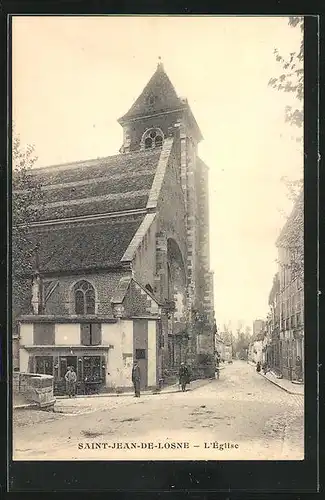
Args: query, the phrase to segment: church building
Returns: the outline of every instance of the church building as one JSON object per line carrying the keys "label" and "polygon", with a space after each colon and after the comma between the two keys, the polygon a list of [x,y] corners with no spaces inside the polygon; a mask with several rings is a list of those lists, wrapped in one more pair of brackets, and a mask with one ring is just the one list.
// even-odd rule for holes
{"label": "church building", "polygon": [[213,280],[209,259],[209,223],[208,168],[197,154],[202,135],[187,100],[178,96],[161,63],[155,72],[141,94],[125,115],[118,120],[123,130],[123,142],[118,155],[108,157],[34,169],[33,174],[42,187],[44,201],[35,219],[28,223],[29,244],[20,250],[25,259],[33,258],[33,273],[26,273],[21,280],[26,284],[18,313],[19,337],[19,371],[53,374],[58,394],[62,388],[67,366],[75,366],[80,392],[92,384],[102,390],[124,389],[132,386],[131,368],[135,359],[139,361],[142,388],[156,387],[171,380],[178,371],[181,360],[191,367],[193,377],[208,376],[214,374],[214,313]]}

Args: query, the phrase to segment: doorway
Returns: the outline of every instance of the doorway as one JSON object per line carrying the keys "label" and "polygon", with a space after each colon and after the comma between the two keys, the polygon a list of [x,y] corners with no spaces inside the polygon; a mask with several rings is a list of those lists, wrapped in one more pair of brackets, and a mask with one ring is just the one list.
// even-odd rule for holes
{"label": "doorway", "polygon": [[147,386],[147,354],[146,349],[136,349],[135,352],[135,358],[138,362],[140,370],[141,377],[140,384],[140,389],[145,389]]}

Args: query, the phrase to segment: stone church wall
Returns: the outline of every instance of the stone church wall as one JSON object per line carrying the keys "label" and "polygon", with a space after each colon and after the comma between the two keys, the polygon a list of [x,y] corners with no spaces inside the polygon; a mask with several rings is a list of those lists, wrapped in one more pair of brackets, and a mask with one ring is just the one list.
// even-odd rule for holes
{"label": "stone church wall", "polygon": [[168,115],[155,116],[148,118],[144,118],[140,121],[135,121],[133,125],[131,124],[127,126],[128,132],[127,132],[132,139],[130,146],[130,150],[138,150],[141,142],[142,137],[145,131],[149,128],[160,128],[163,132],[166,138],[168,134],[168,128],[172,126],[180,115],[177,113],[172,113]]}
{"label": "stone church wall", "polygon": [[64,276],[58,277],[59,284],[46,303],[44,314],[53,315],[67,315],[74,314],[74,303],[72,290],[74,284],[80,280],[87,280],[94,286],[96,294],[96,314],[112,316],[111,299],[117,287],[120,278],[127,274],[124,272],[117,272],[111,273],[107,272],[105,273],[98,273],[73,276]]}
{"label": "stone church wall", "polygon": [[135,257],[132,263],[132,267],[134,272],[134,276],[136,280],[144,286],[150,285],[154,291],[155,282],[156,260],[156,221],[154,221],[149,228],[137,250]]}
{"label": "stone church wall", "polygon": [[167,238],[173,238],[179,246],[185,264],[186,266],[187,240],[186,229],[185,225],[186,215],[184,203],[184,195],[181,186],[179,167],[177,163],[177,159],[172,152],[166,172],[158,204],[159,212],[159,226],[158,230],[166,235]]}

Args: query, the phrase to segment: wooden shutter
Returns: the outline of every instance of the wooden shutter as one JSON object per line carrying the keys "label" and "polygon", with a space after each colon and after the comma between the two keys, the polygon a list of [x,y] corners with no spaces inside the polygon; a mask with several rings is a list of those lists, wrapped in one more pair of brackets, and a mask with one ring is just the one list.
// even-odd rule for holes
{"label": "wooden shutter", "polygon": [[100,345],[101,343],[101,324],[99,324],[93,323],[95,324],[91,324],[91,344],[94,345]]}
{"label": "wooden shutter", "polygon": [[90,324],[83,324],[83,322],[80,326],[81,342],[82,345],[90,345]]}
{"label": "wooden shutter", "polygon": [[33,327],[34,337],[34,344],[37,345],[54,345],[55,343],[55,327],[54,323],[35,323]]}
{"label": "wooden shutter", "polygon": [[35,360],[34,356],[30,355],[28,361],[28,367],[27,372],[30,373],[34,373],[35,365]]}
{"label": "wooden shutter", "polygon": [[56,381],[59,377],[59,357],[55,355],[54,354],[53,361],[53,374]]}
{"label": "wooden shutter", "polygon": [[61,379],[64,378],[67,371],[67,361],[66,357],[60,357],[60,377]]}
{"label": "wooden shutter", "polygon": [[101,378],[104,384],[106,383],[106,358],[105,356],[101,356]]}

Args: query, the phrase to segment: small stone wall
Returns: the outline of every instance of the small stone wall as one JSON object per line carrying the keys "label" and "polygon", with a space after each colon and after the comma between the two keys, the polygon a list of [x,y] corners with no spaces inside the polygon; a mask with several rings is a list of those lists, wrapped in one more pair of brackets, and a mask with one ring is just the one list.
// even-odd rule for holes
{"label": "small stone wall", "polygon": [[27,401],[38,404],[40,408],[47,408],[53,406],[55,402],[55,398],[53,394],[53,388],[54,384],[53,377],[54,376],[30,373],[13,373],[13,396],[15,401],[15,396],[20,395],[24,397]]}

